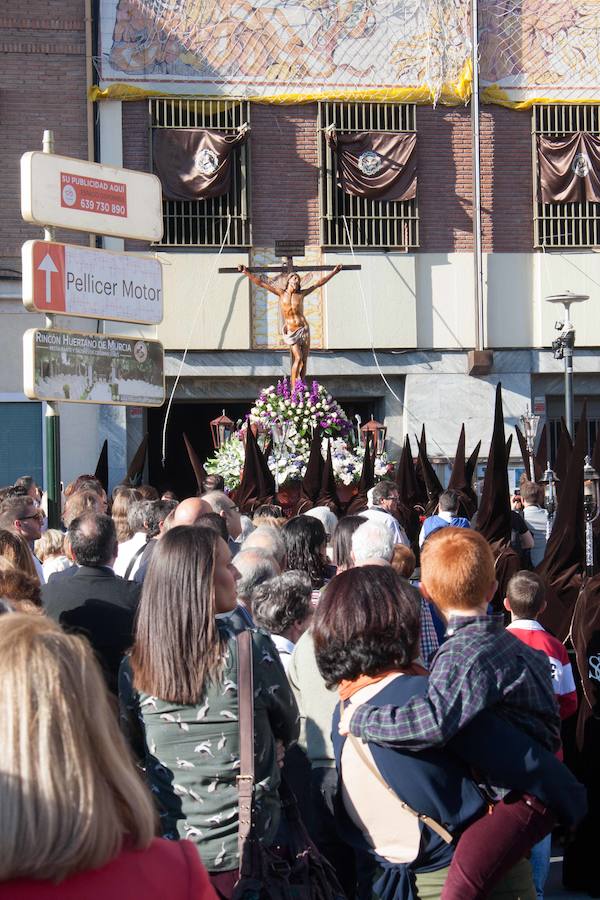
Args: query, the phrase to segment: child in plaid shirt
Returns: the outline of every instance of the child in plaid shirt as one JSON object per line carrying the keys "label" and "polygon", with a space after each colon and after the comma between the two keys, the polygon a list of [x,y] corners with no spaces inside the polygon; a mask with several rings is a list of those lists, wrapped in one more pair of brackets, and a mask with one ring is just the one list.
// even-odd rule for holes
{"label": "child in plaid shirt", "polygon": [[[488,543],[476,531],[447,527],[426,541],[421,558],[421,591],[434,603],[448,622],[447,639],[432,661],[427,695],[413,698],[403,707],[374,707],[366,704],[354,710],[349,723],[344,717],[340,723],[341,733],[349,731],[366,741],[417,750],[444,744],[480,712],[489,708],[515,725],[554,753],[560,745],[560,723],[547,657],[530,649],[504,629],[502,616],[487,616],[487,607],[496,590],[494,559]],[[460,838],[442,896],[443,900],[469,900],[486,895],[487,891],[555,825],[555,815],[534,797],[510,795],[495,805],[492,815],[485,816],[469,828]]]}

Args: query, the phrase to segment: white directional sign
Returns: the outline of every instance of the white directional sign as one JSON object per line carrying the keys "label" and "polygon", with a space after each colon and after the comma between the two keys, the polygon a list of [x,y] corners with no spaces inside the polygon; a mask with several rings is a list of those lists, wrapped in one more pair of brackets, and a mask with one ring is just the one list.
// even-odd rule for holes
{"label": "white directional sign", "polygon": [[164,400],[164,351],[161,342],[121,336],[42,329],[28,329],[23,336],[24,364],[24,390],[27,397],[38,400],[104,404],[113,405],[160,406]]}
{"label": "white directional sign", "polygon": [[112,167],[38,151],[24,153],[21,159],[21,212],[24,220],[42,226],[59,226],[80,231],[158,242],[163,234],[162,208],[162,191],[159,179],[152,174]]}
{"label": "white directional sign", "polygon": [[48,314],[70,315],[156,325],[163,320],[163,303],[162,266],[158,260],[148,256],[119,253],[45,241],[29,241],[22,245],[23,302],[27,309]]}

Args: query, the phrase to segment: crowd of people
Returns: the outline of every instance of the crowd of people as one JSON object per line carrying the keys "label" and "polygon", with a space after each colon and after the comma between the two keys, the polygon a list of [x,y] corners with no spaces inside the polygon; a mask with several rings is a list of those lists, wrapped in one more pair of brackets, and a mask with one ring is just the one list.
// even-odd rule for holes
{"label": "crowd of people", "polygon": [[[40,488],[27,476],[0,491],[0,729],[4,751],[0,803],[0,899],[43,898],[233,898],[239,879],[240,781],[244,735],[240,733],[240,635],[250,634],[254,728],[253,837],[284,862],[289,851],[283,788],[293,791],[311,840],[336,873],[339,893],[350,900],[474,900],[487,897],[520,900],[543,899],[553,829],[575,827],[586,811],[585,791],[562,761],[561,722],[577,712],[577,693],[568,654],[538,621],[546,602],[546,583],[528,566],[511,577],[498,609],[496,560],[488,542],[461,511],[458,493],[445,490],[411,542],[399,510],[398,486],[390,480],[376,484],[364,511],[339,518],[324,505],[287,519],[280,505],[266,504],[243,516],[218,476],[208,476],[197,496],[179,499],[148,486],[117,486],[109,497],[96,476],[82,475],[66,487],[61,529],[47,529]],[[536,484],[524,483],[525,529],[515,523],[512,540],[535,561],[541,549]]]}

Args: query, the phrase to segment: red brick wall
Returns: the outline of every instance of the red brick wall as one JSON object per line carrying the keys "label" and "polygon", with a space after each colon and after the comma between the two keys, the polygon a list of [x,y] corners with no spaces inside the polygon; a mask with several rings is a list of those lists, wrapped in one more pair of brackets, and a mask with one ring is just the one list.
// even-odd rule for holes
{"label": "red brick wall", "polygon": [[[251,204],[254,246],[272,246],[276,239],[302,239],[308,244],[319,244],[318,157],[317,111],[315,104],[287,108],[254,103],[251,112]],[[417,114],[419,174],[420,248],[422,252],[472,252],[472,158],[470,110],[418,107]],[[485,105],[481,114],[481,159],[483,245],[484,251],[527,252],[532,251],[532,190],[530,113]],[[147,101],[123,103],[124,165],[135,169],[148,170]]]}
{"label": "red brick wall", "polygon": [[[3,0],[0,4],[0,174],[0,267],[20,269],[20,248],[23,241],[40,237],[41,230],[23,222],[20,215],[19,158],[25,151],[42,149],[43,129],[54,130],[56,153],[83,158],[87,156],[84,1],[80,0]],[[78,236],[73,232],[59,232],[56,239],[74,242],[87,242],[87,236]]]}
{"label": "red brick wall", "polygon": [[[148,172],[150,168],[149,136],[148,129],[149,121],[148,100],[122,102],[123,156],[123,166],[134,170]],[[137,252],[149,249],[150,243],[127,239],[124,244],[124,248]]]}
{"label": "red brick wall", "polygon": [[[418,107],[417,114],[419,183],[418,196],[420,219],[420,250],[432,252],[472,251],[472,148],[470,110]],[[483,251],[515,251],[526,252],[532,250],[532,215],[531,122],[530,113],[489,106],[482,109],[480,124]]]}
{"label": "red brick wall", "polygon": [[313,104],[293,107],[284,107],[256,104],[251,108],[251,204],[253,228],[253,242],[255,246],[273,246],[275,240],[299,239],[311,244],[320,244],[318,185],[319,176],[318,159],[317,105]]}

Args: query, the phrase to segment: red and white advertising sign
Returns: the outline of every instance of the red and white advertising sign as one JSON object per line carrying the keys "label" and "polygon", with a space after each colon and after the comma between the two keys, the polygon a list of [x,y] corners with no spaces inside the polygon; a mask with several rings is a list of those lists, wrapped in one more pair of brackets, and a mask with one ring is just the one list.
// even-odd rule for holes
{"label": "red and white advertising sign", "polygon": [[148,256],[121,253],[44,241],[29,241],[22,245],[23,302],[28,310],[50,314],[61,314],[153,325],[162,322],[163,306],[162,264],[156,259]]}
{"label": "red and white advertising sign", "polygon": [[109,181],[81,176],[66,172],[61,172],[61,204],[62,208],[76,209],[123,217],[127,217],[127,187],[125,183]]}
{"label": "red and white advertising sign", "polygon": [[163,231],[162,210],[162,189],[159,179],[153,174],[134,171],[38,151],[24,153],[21,159],[21,212],[24,220],[42,226],[55,226],[99,234],[157,242],[161,239]]}

